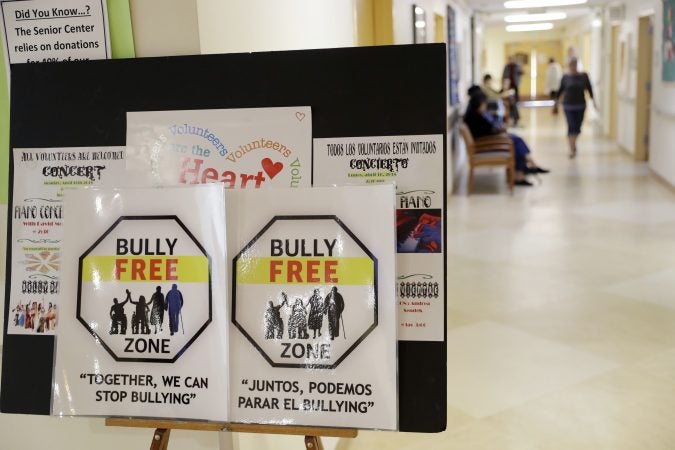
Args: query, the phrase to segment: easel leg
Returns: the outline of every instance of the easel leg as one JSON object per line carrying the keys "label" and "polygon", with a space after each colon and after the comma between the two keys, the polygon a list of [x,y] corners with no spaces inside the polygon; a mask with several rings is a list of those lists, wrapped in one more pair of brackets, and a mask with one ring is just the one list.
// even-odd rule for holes
{"label": "easel leg", "polygon": [[323,450],[323,447],[320,436],[305,436],[305,444],[306,450]]}
{"label": "easel leg", "polygon": [[171,429],[157,428],[153,435],[153,439],[149,450],[167,450]]}

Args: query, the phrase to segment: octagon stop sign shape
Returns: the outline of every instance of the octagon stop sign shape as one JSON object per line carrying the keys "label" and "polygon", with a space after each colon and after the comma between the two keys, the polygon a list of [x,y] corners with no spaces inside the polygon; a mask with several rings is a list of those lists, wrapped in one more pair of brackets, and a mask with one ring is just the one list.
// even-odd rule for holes
{"label": "octagon stop sign shape", "polygon": [[232,321],[272,367],[333,369],[349,356],[378,324],[377,298],[377,259],[337,216],[276,216],[234,257],[233,272]]}
{"label": "octagon stop sign shape", "polygon": [[77,304],[77,318],[116,361],[159,362],[175,362],[199,336],[211,321],[212,302],[211,295],[211,263],[208,254],[186,226],[175,216],[125,216],[120,218],[79,258],[79,280]]}

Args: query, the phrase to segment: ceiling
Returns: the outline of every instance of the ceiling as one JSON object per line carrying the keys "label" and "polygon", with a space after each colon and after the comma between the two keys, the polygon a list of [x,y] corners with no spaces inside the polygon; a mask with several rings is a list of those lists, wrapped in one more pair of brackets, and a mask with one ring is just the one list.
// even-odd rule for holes
{"label": "ceiling", "polygon": [[[533,8],[524,10],[512,9],[505,9],[503,5],[505,0],[471,0],[471,6],[475,11],[480,12],[484,24],[489,26],[491,25],[504,24],[504,16],[511,14],[536,13],[559,11],[567,13],[567,19],[554,22],[561,25],[571,22],[591,13],[596,8],[611,2],[611,0],[589,0],[587,4],[583,5],[562,7],[538,8]],[[627,3],[640,0],[627,0],[621,3]]]}
{"label": "ceiling", "polygon": [[[477,11],[491,12],[506,11],[506,10],[503,6],[505,0],[471,0],[470,4],[473,9]],[[596,6],[600,6],[611,2],[609,0],[589,0],[587,4],[579,7],[567,7],[564,9],[574,9],[591,7]],[[631,0],[620,2],[622,3],[631,3]],[[547,8],[534,8],[539,11]],[[514,12],[519,10],[510,10]]]}

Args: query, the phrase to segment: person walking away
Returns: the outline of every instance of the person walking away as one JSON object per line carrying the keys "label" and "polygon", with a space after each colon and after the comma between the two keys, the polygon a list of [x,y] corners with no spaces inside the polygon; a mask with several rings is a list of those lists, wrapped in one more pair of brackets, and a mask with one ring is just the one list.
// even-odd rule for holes
{"label": "person walking away", "polygon": [[562,97],[562,103],[568,125],[569,158],[575,158],[577,151],[577,140],[581,130],[586,108],[586,93],[587,91],[596,109],[597,105],[593,93],[591,82],[587,73],[578,71],[577,58],[571,58],[569,64],[569,72],[563,76],[557,93],[553,110],[553,115],[558,114],[560,98]]}
{"label": "person walking away", "polygon": [[172,284],[171,290],[167,293],[166,297],[165,310],[168,310],[169,317],[170,333],[172,335],[178,332],[182,307],[183,307],[183,297],[181,292],[177,288],[177,284]]}
{"label": "person walking away", "polygon": [[560,64],[556,62],[554,58],[550,58],[547,69],[546,80],[546,91],[550,93],[550,98],[555,101],[558,88],[559,88],[562,76],[562,68]]}
{"label": "person walking away", "polygon": [[519,94],[519,85],[524,72],[516,60],[515,56],[509,56],[508,61],[504,69],[502,77],[502,91],[512,90],[513,94],[509,100],[510,114],[513,121],[513,126],[517,128],[520,117],[517,105],[520,99]]}

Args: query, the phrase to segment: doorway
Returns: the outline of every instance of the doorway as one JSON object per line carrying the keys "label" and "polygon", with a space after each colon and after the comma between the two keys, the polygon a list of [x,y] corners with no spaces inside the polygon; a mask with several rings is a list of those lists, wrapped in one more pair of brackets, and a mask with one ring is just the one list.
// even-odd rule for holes
{"label": "doorway", "polygon": [[552,58],[559,62],[562,62],[562,43],[558,40],[553,40],[549,41],[530,41],[509,43],[505,44],[505,54],[507,58],[515,54],[518,62],[521,66],[523,73],[519,87],[521,100],[529,97],[533,99],[540,98],[548,98],[549,94],[546,90],[545,81],[548,64],[548,60]]}
{"label": "doorway", "polygon": [[638,61],[636,99],[636,117],[635,152],[635,160],[645,161],[648,159],[649,147],[649,132],[651,109],[652,60],[653,38],[653,15],[640,17],[639,21],[638,38],[638,48],[637,55]]}

